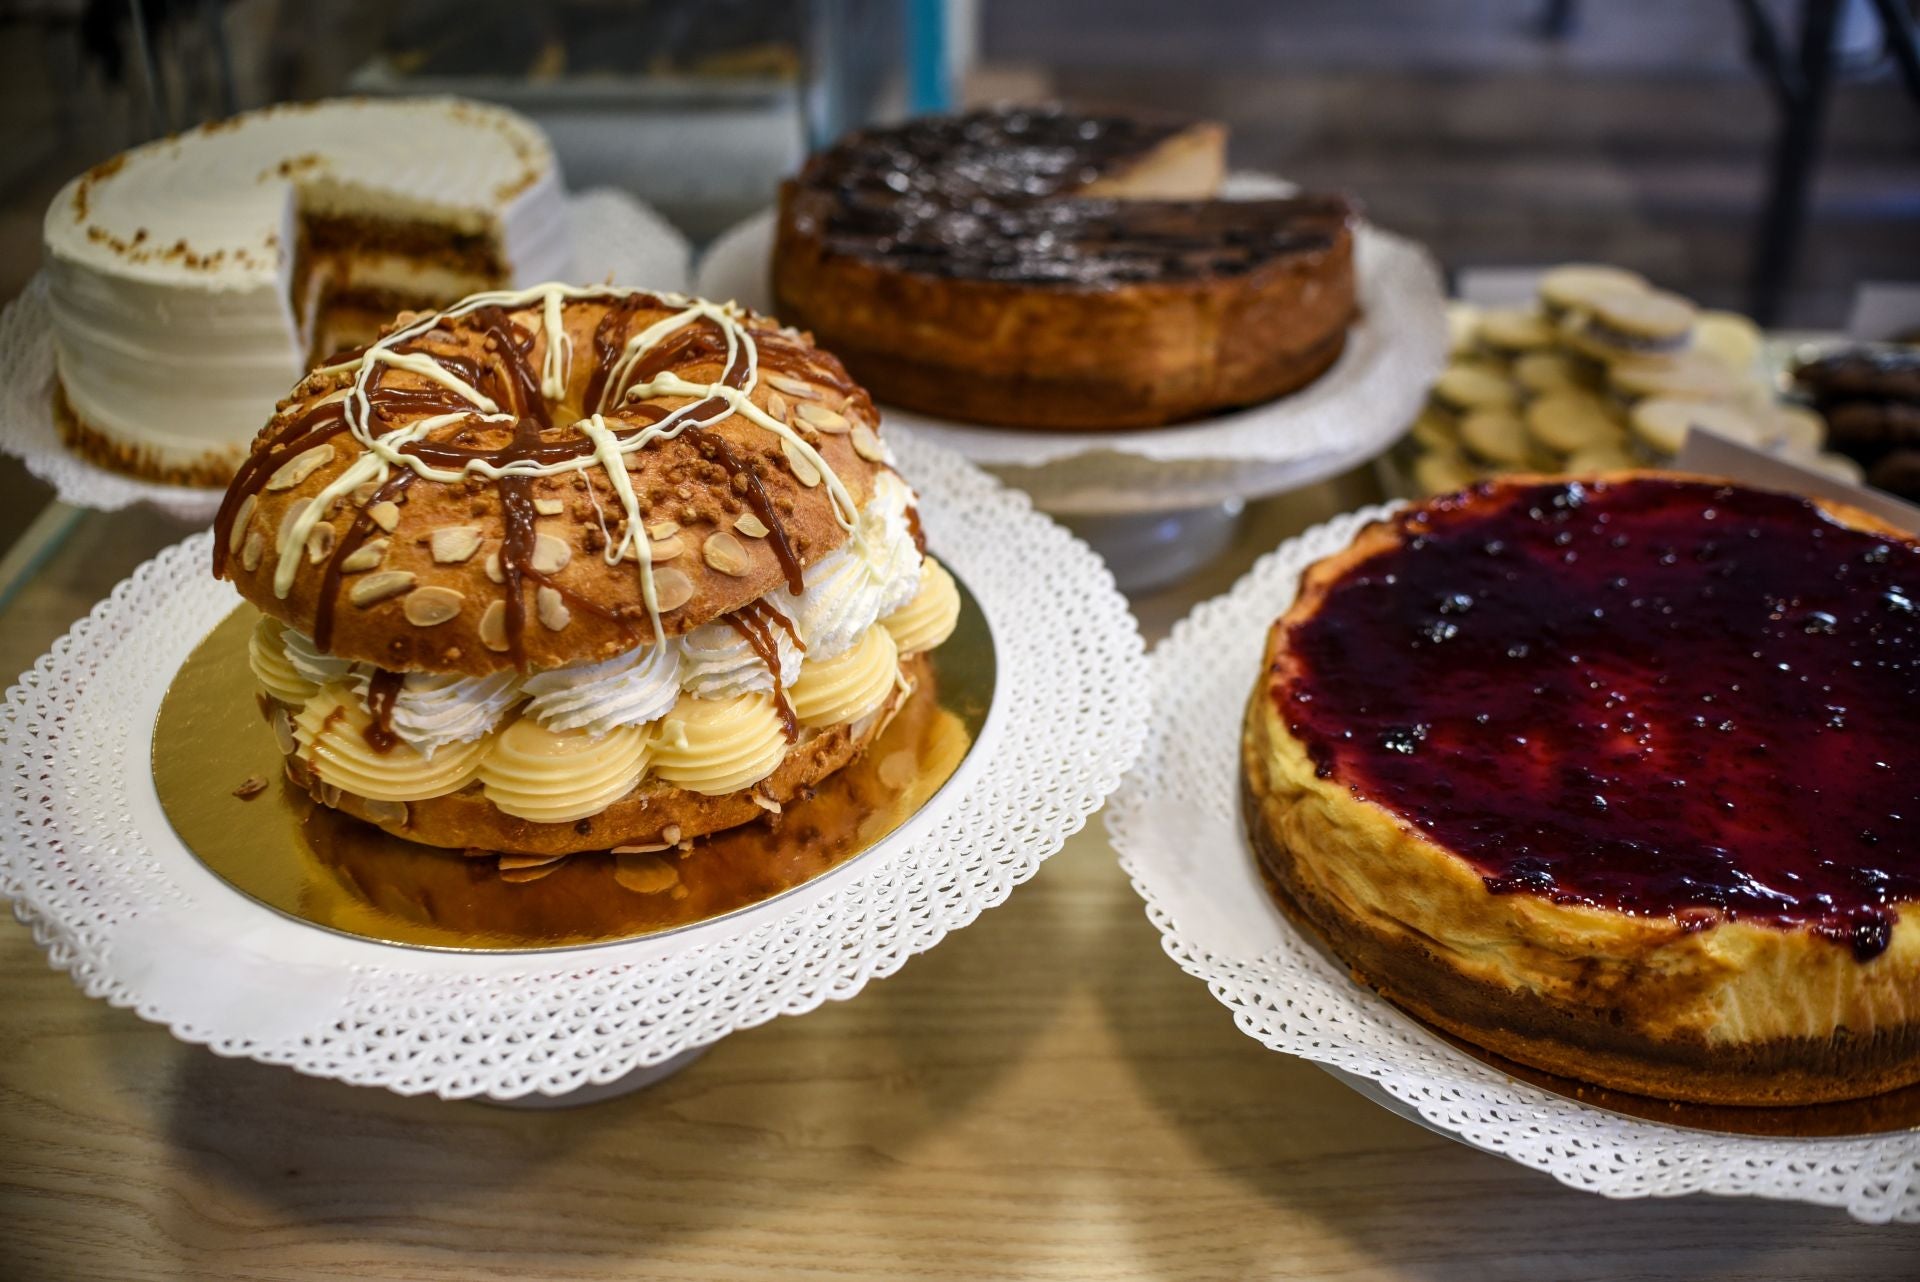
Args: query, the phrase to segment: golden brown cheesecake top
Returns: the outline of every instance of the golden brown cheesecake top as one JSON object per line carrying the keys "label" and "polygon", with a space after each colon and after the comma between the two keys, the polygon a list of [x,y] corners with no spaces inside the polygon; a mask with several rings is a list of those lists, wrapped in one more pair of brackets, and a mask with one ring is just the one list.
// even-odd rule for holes
{"label": "golden brown cheesecake top", "polygon": [[1810,929],[1870,959],[1886,948],[1898,905],[1920,897],[1920,543],[1832,515],[1802,498],[1694,479],[1634,477],[1594,482],[1495,482],[1400,513],[1380,547],[1316,588],[1313,609],[1290,617],[1267,687],[1277,709],[1322,776],[1381,806],[1472,865],[1493,894],[1524,893],[1706,927],[1723,918]]}
{"label": "golden brown cheesecake top", "polygon": [[740,611],[783,583],[798,593],[804,569],[847,541],[885,458],[871,401],[834,358],[797,333],[729,305],[621,288],[548,286],[475,296],[442,313],[404,317],[366,349],[343,354],[306,377],[255,440],[216,520],[214,568],[266,613],[312,637],[320,650],[388,669],[480,675],[506,667],[552,667],[608,656]]}

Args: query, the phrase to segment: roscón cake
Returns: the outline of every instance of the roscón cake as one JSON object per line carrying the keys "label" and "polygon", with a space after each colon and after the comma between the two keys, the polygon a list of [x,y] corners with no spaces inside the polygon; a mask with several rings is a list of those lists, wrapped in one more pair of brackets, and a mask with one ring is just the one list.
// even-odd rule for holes
{"label": "rosc\u00f3n cake", "polygon": [[56,362],[55,415],[70,446],[93,462],[152,480],[215,487],[225,485],[275,402],[315,359],[370,338],[402,309],[443,306],[476,291],[566,277],[572,261],[560,175],[546,138],[530,121],[502,108],[451,98],[339,100],[277,106],[216,122],[124,152],[70,182],[52,201],[44,225],[47,290]]}
{"label": "rosc\u00f3n cake", "polygon": [[1281,904],[1319,934],[1359,977],[1423,1020],[1490,1051],[1558,1075],[1663,1099],[1737,1105],[1792,1105],[1870,1096],[1920,1079],[1920,719],[1920,544],[1858,509],[1689,477],[1629,472],[1587,481],[1501,478],[1377,521],[1306,572],[1296,599],[1274,625],[1244,723],[1242,783],[1248,834]]}
{"label": "rosc\u00f3n cake", "polygon": [[912,490],[891,468],[869,397],[804,336],[732,307],[617,288],[548,286],[476,295],[441,313],[407,316],[366,349],[311,372],[256,439],[216,520],[214,568],[262,611],[250,657],[293,780],[324,804],[426,845],[494,850],[525,862],[584,850],[661,850],[769,814],[862,752],[924,672],[922,656],[952,632],[961,605],[953,578],[923,551]]}
{"label": "rosc\u00f3n cake", "polygon": [[782,188],[772,269],[776,305],[783,316],[814,331],[882,401],[949,419],[1032,428],[1102,429],[1157,426],[1271,399],[1310,383],[1338,359],[1356,309],[1352,208],[1337,196],[1221,201],[1225,131],[1220,125],[1050,108],[984,110],[859,132],[816,155]]}

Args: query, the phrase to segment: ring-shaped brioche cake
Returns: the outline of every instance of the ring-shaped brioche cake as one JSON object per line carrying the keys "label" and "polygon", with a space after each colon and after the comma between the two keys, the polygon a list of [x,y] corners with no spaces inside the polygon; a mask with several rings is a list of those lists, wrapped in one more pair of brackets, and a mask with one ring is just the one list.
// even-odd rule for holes
{"label": "ring-shaped brioche cake", "polygon": [[771,813],[861,753],[925,672],[922,656],[952,632],[960,606],[952,577],[924,552],[913,492],[891,467],[869,396],[804,335],[728,305],[619,288],[552,285],[473,296],[440,313],[403,316],[373,343],[309,373],[254,442],[215,521],[214,569],[263,612],[249,654],[293,778],[318,800],[418,843],[542,856],[611,848],[664,848]]}
{"label": "ring-shaped brioche cake", "polygon": [[1567,1077],[1658,1098],[1733,1105],[1788,1105],[1862,1097],[1920,1081],[1920,542],[1856,508],[1683,476],[1624,473],[1587,481],[1510,477],[1403,510],[1308,569],[1295,600],[1274,625],[1243,727],[1243,801],[1250,838],[1280,904],[1315,930],[1359,977],[1422,1019],[1497,1054]]}

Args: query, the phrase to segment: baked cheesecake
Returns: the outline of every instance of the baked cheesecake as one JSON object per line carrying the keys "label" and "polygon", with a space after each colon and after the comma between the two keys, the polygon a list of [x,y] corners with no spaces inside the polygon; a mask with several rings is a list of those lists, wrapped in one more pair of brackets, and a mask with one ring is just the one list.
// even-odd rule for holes
{"label": "baked cheesecake", "polygon": [[213,568],[261,611],[249,658],[294,783],[321,802],[417,843],[542,858],[589,850],[660,851],[771,814],[865,751],[924,671],[922,656],[952,632],[961,604],[952,577],[923,551],[914,493],[891,466],[871,401],[834,358],[795,332],[730,306],[618,288],[549,286],[476,295],[443,312],[407,315],[369,346],[316,369],[284,400],[230,486],[215,524]]}
{"label": "baked cheesecake", "polygon": [[502,108],[451,98],[337,100],[276,106],[205,125],[122,153],[73,180],[55,197],[44,220],[45,270],[56,365],[55,414],[70,445],[96,463],[154,480],[215,487],[224,486],[275,403],[317,357],[370,339],[402,309],[444,306],[476,291],[566,277],[572,257],[559,172],[548,141],[529,120]]}
{"label": "baked cheesecake", "polygon": [[1273,626],[1243,728],[1243,799],[1249,836],[1277,897],[1365,981],[1426,1022],[1508,1058],[1573,1079],[1659,1098],[1732,1105],[1800,1104],[1866,1096],[1920,1081],[1920,627],[1920,544],[1856,508],[1688,477],[1624,473],[1584,482],[1511,477],[1416,506],[1363,528],[1348,547],[1308,568],[1295,601]]}
{"label": "baked cheesecake", "polygon": [[772,271],[776,306],[786,318],[813,331],[884,402],[955,420],[1036,428],[1090,429],[1157,426],[1270,399],[1310,383],[1338,358],[1355,311],[1351,206],[1336,196],[1234,201],[1215,199],[1224,171],[1224,130],[1218,125],[1046,108],[984,110],[856,133],[814,157],[782,188]]}

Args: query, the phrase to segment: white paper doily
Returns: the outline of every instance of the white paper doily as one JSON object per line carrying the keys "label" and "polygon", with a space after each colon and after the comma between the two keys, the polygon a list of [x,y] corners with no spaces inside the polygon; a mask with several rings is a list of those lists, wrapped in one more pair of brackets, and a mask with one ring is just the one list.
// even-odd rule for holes
{"label": "white paper doily", "polygon": [[[1334,367],[1308,387],[1267,404],[1185,425],[1129,432],[1034,431],[960,424],[889,406],[884,421],[954,450],[1028,492],[1045,510],[1063,513],[1112,513],[1165,511],[1279,493],[1335,475],[1380,453],[1406,430],[1444,364],[1448,345],[1441,274],[1428,254],[1413,242],[1363,223],[1354,241],[1361,316],[1349,331],[1346,349]],[[712,243],[696,271],[696,292],[773,312],[768,275],[775,216],[769,209],[740,223]],[[1235,175],[1225,193],[1234,199],[1287,191],[1286,183],[1260,175]]]}
{"label": "white paper doily", "polygon": [[143,566],[21,678],[0,713],[0,893],[80,987],[223,1054],[288,1065],[304,1073],[409,1093],[510,1098],[605,1083],[738,1030],[852,995],[1000,902],[1100,806],[1136,753],[1146,731],[1145,658],[1137,629],[1103,564],[1061,528],[1034,513],[1026,500],[949,453],[909,441],[897,445],[902,470],[921,491],[929,541],[973,591],[991,623],[999,665],[993,710],[962,771],[904,828],[860,858],[760,907],[668,936],[544,954],[429,953],[354,940],[288,920],[227,888],[185,851],[159,808],[148,761],[153,716],[177,666],[238,598],[208,573],[208,533],[191,537]]}
{"label": "white paper doily", "polygon": [[1232,1010],[1240,1029],[1269,1047],[1372,1080],[1435,1126],[1485,1150],[1550,1173],[1567,1185],[1616,1197],[1665,1196],[1697,1192],[1772,1197],[1843,1207],[1860,1220],[1920,1222],[1920,1132],[1853,1138],[1779,1139],[1692,1131],[1607,1113],[1514,1080],[1442,1042],[1350,977],[1297,931],[1271,902],[1242,831],[1237,800],[1240,728],[1246,699],[1260,668],[1267,628],[1290,603],[1306,566],[1346,546],[1360,526],[1393,510],[1390,506],[1361,510],[1314,528],[1262,559],[1228,594],[1201,605],[1156,648],[1151,660],[1154,702],[1149,739],[1139,762],[1104,813],[1109,834],[1170,956]]}
{"label": "white paper doily", "polygon": [[[145,502],[182,522],[211,522],[222,496],[219,490],[142,481],[92,464],[65,448],[51,413],[54,361],[44,277],[39,274],[0,314],[0,451],[20,458],[31,473],[54,488],[60,502],[110,512]],[[691,249],[684,237],[653,210],[624,193],[600,188],[568,198],[575,278],[584,281],[606,280],[683,292],[690,282]]]}

